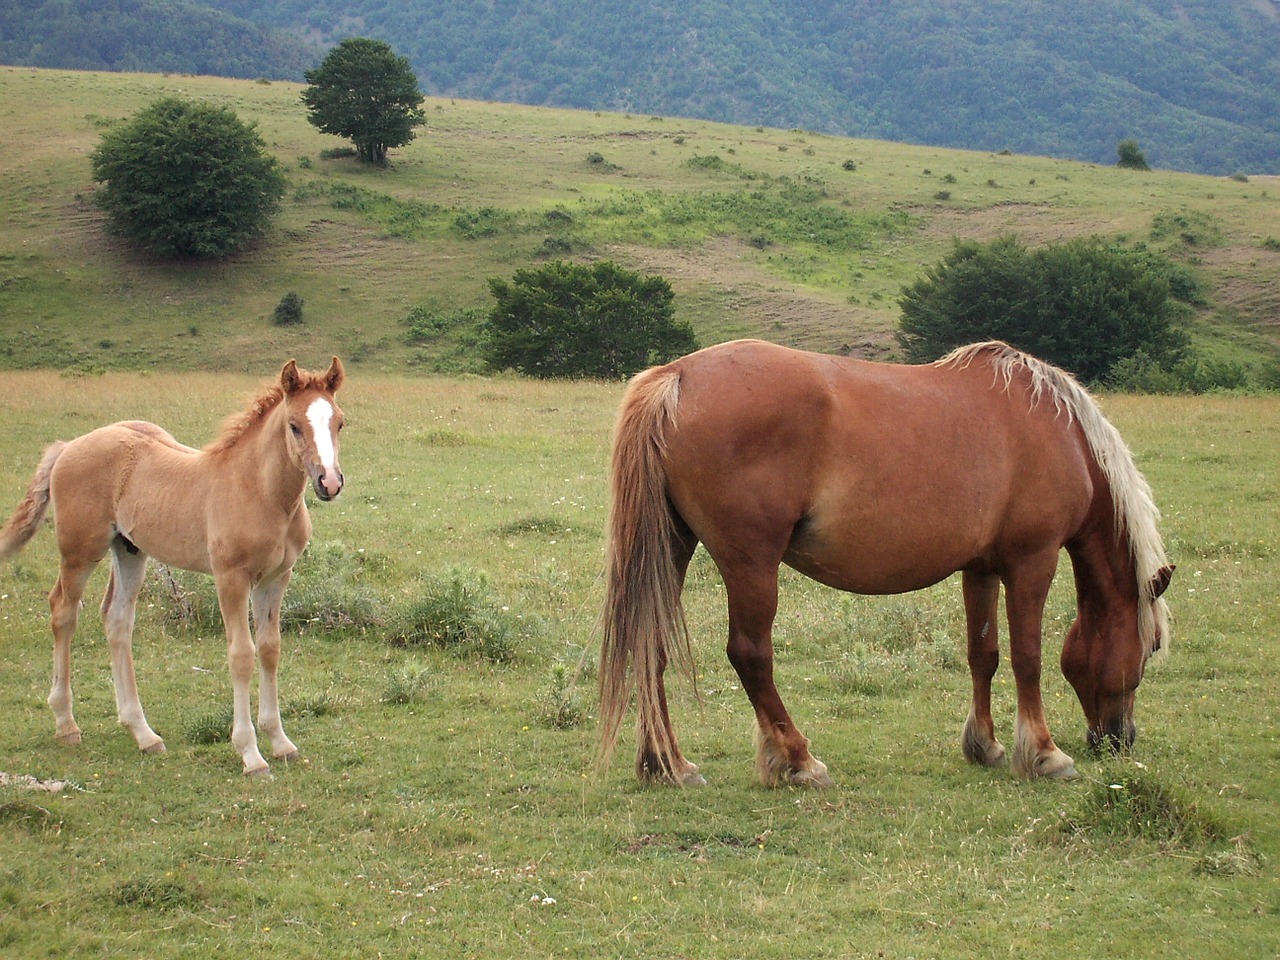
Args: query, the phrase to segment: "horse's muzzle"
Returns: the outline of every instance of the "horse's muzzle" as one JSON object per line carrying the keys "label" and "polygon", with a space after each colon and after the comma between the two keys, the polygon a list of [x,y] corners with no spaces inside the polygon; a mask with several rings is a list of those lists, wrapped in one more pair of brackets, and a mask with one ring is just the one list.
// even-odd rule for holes
{"label": "horse's muzzle", "polygon": [[1088,728],[1087,735],[1089,747],[1096,753],[1102,753],[1104,749],[1112,753],[1118,753],[1131,748],[1136,740],[1136,726],[1133,721],[1128,719],[1112,721],[1105,729]]}
{"label": "horse's muzzle", "polygon": [[331,472],[320,472],[313,479],[313,488],[318,498],[323,501],[330,501],[336,498],[342,491],[344,484],[344,476],[340,470],[335,470]]}

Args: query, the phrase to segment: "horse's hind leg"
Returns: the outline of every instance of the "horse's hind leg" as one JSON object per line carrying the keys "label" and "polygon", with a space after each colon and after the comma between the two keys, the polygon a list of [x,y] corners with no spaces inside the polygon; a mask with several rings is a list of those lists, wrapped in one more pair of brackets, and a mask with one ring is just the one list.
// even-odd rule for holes
{"label": "horse's hind leg", "polygon": [[281,644],[280,625],[280,613],[283,596],[291,575],[287,572],[273,581],[259,584],[251,594],[253,616],[260,670],[258,726],[268,736],[272,745],[272,756],[277,759],[291,760],[298,756],[298,749],[284,733],[279,708],[277,675]]}
{"label": "horse's hind leg", "polygon": [[81,741],[81,731],[74,718],[72,708],[73,697],[70,681],[70,653],[71,643],[77,626],[82,597],[89,577],[96,565],[96,560],[87,563],[71,562],[64,555],[57,580],[49,595],[52,631],[54,640],[52,685],[47,701],[55,716],[55,736],[60,743],[75,744]]}
{"label": "horse's hind leg", "polygon": [[[656,677],[656,709],[650,711],[642,709],[638,711],[636,775],[639,779],[665,782],[684,787],[704,786],[707,782],[696,765],[682,755],[671,723],[665,684],[665,672],[669,663],[667,651],[663,649],[657,652]],[[677,533],[673,546],[673,558],[681,587],[698,541],[690,533]]]}
{"label": "horse's hind leg", "polygon": [[147,558],[128,542],[118,537],[112,542],[110,579],[102,606],[104,628],[110,651],[118,718],[119,722],[130,731],[140,749],[149,754],[163,754],[166,750],[163,739],[148,725],[138,692],[132,650],[132,642],[137,600],[145,575]]}
{"label": "horse's hind leg", "polygon": [[966,614],[968,659],[972,682],[972,704],[962,735],[962,746],[965,757],[972,762],[988,766],[1002,765],[1007,762],[1005,748],[996,737],[991,710],[991,684],[999,663],[999,638],[998,619],[999,579],[996,575],[965,572],[962,579]]}
{"label": "horse's hind leg", "polygon": [[809,742],[794,725],[774,683],[772,629],[778,600],[777,566],[753,565],[727,571],[722,567],[728,596],[729,618],[728,656],[755,710],[757,721],[757,772],[764,785],[773,786],[783,783],[820,787],[830,786],[832,782],[825,765],[809,752]]}

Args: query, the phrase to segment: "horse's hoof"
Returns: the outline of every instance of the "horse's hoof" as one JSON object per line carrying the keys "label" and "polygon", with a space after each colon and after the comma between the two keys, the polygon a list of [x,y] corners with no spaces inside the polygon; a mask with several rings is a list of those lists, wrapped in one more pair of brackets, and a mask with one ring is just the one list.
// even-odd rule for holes
{"label": "horse's hoof", "polygon": [[1078,774],[1073,759],[1060,750],[1043,758],[1036,766],[1035,775],[1047,779],[1059,779],[1063,780],[1077,778]]}
{"label": "horse's hoof", "polygon": [[790,778],[790,782],[796,786],[818,789],[824,789],[834,787],[834,782],[828,772],[826,765],[820,761],[815,759],[812,767],[806,769],[794,771]]}
{"label": "horse's hoof", "polygon": [[82,737],[81,731],[77,730],[72,732],[61,734],[56,736],[56,742],[66,745],[77,745],[81,743]]}
{"label": "horse's hoof", "polygon": [[155,742],[141,749],[143,753],[149,755],[163,755],[168,751],[164,740],[160,739]]}
{"label": "horse's hoof", "polygon": [[296,748],[281,754],[274,754],[273,758],[287,763],[297,761],[300,757],[300,753]]}
{"label": "horse's hoof", "polygon": [[264,780],[270,779],[272,775],[270,767],[264,764],[262,767],[253,769],[244,769],[244,776],[250,778]]}
{"label": "horse's hoof", "polygon": [[691,765],[692,768],[675,778],[673,782],[678,786],[682,788],[695,788],[707,786],[708,782],[704,776],[699,772],[696,766]]}

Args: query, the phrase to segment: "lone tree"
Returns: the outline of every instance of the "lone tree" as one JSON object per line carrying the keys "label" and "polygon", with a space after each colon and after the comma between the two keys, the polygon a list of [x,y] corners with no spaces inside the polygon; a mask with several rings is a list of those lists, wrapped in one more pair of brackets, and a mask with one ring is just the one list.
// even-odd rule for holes
{"label": "lone tree", "polygon": [[230,108],[173,97],[156,100],[127,121],[106,133],[90,157],[93,180],[103,184],[94,199],[107,214],[114,231],[149,252],[164,257],[220,257],[230,254],[264,232],[285,191],[285,179],[275,158],[264,152],[265,144],[253,125],[242,122]]}
{"label": "lone tree", "polygon": [[1175,323],[1183,307],[1170,296],[1170,277],[1175,267],[1156,255],[1107,243],[1097,237],[1073,240],[1030,250],[1011,235],[988,243],[957,241],[951,254],[903,291],[898,341],[910,362],[930,362],[959,345],[990,339],[1000,339],[1074,372],[1087,382],[1101,382],[1118,362],[1140,354],[1164,368],[1175,364],[1187,351],[1190,339]]}
{"label": "lone tree", "polygon": [[493,370],[509,369],[540,378],[590,377],[604,379],[623,379],[653,364],[668,361],[698,347],[691,325],[675,320],[672,304],[674,295],[665,278],[635,274],[608,260],[589,266],[556,260],[537,269],[517,270],[511,283],[491,277],[489,287],[497,302],[482,325],[485,360]]}
{"label": "lone tree", "polygon": [[383,165],[387,162],[388,149],[408,144],[414,138],[414,128],[425,123],[425,115],[420,105],[424,99],[407,57],[396,55],[387,43],[367,38],[349,38],[333,48],[318,67],[303,74],[309,85],[302,93],[302,99],[309,111],[309,121],[323,132],[352,140],[361,161]]}
{"label": "lone tree", "polygon": [[1136,139],[1131,138],[1120,141],[1117,146],[1117,167],[1145,171],[1151,169]]}

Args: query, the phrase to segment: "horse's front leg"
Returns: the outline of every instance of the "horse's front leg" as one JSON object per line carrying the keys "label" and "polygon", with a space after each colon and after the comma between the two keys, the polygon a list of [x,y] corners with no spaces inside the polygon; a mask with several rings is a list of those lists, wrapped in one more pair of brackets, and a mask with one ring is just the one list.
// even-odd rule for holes
{"label": "horse's front leg", "polygon": [[258,584],[253,590],[251,598],[260,672],[258,723],[260,729],[267,734],[272,745],[273,759],[294,760],[298,755],[297,748],[284,732],[279,709],[277,674],[281,647],[280,616],[282,600],[292,573],[287,571],[274,580]]}
{"label": "horse's front leg", "polygon": [[778,598],[777,565],[771,568],[755,567],[733,571],[724,575],[728,597],[729,623],[728,656],[755,710],[757,721],[757,775],[767,787],[784,783],[818,787],[833,785],[826,766],[809,752],[809,742],[793,723],[774,683],[772,629]]}
{"label": "horse's front leg", "polygon": [[972,762],[988,766],[998,766],[1007,763],[1005,748],[996,737],[991,710],[991,684],[999,664],[998,602],[1000,581],[996,575],[965,572],[962,578],[966,617],[968,661],[972,679],[972,705],[962,733],[962,748],[965,756]]}
{"label": "horse's front leg", "polygon": [[249,625],[249,600],[250,588],[247,575],[232,569],[215,574],[219,604],[227,635],[228,645],[228,664],[233,690],[233,712],[232,743],[242,758],[245,775],[263,775],[269,772],[268,764],[259,751],[256,741],[256,733],[251,719],[250,686],[254,670],[255,648]]}
{"label": "horse's front leg", "polygon": [[1006,603],[1009,626],[1012,666],[1017,688],[1017,711],[1012,765],[1015,772],[1024,777],[1072,778],[1077,775],[1073,759],[1057,747],[1047,726],[1041,693],[1041,648],[1044,606],[1057,563],[1057,551],[1053,555],[1024,563],[1018,570],[1005,576]]}

